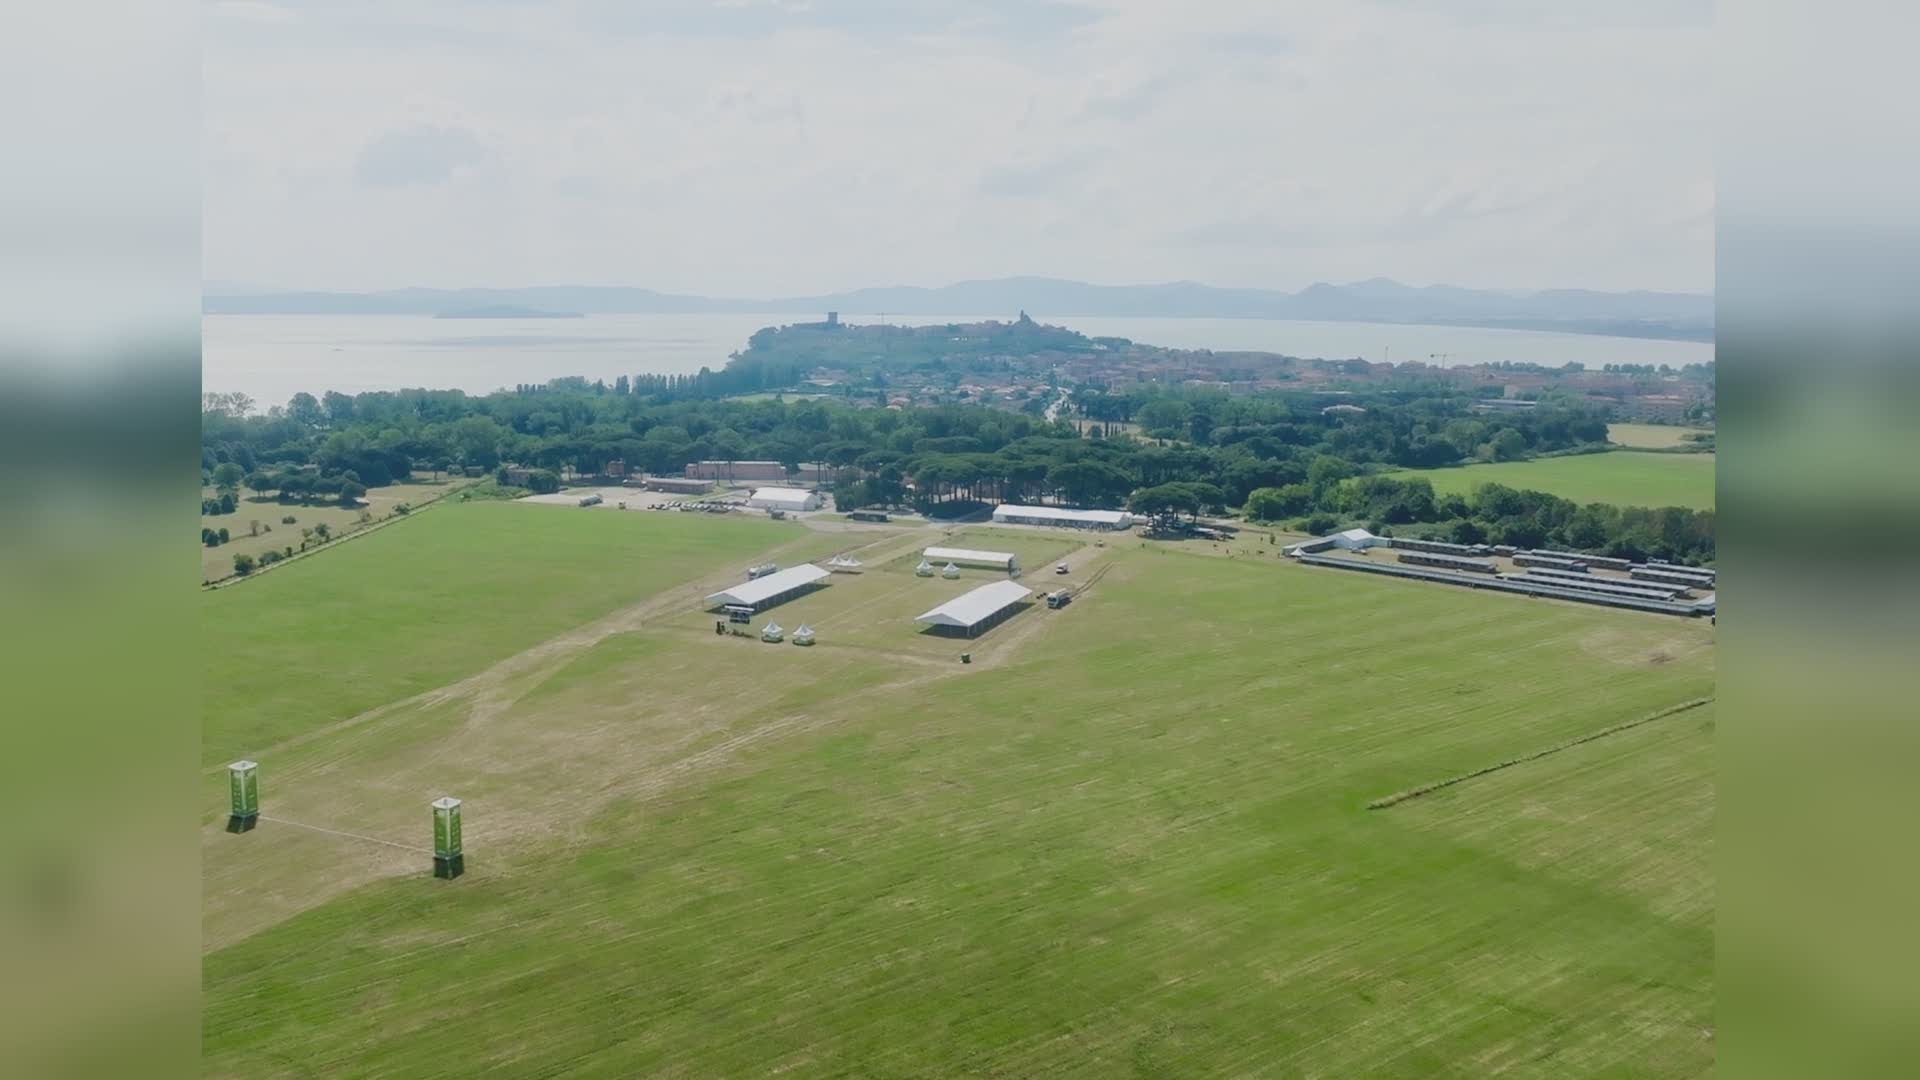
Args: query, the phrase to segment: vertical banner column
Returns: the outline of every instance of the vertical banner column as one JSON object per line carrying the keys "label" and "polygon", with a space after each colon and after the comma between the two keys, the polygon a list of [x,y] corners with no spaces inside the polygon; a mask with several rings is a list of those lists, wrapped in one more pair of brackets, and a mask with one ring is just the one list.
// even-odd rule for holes
{"label": "vertical banner column", "polygon": [[436,877],[449,880],[460,876],[464,869],[461,829],[461,800],[453,797],[443,797],[432,802],[434,842],[434,873]]}
{"label": "vertical banner column", "polygon": [[259,801],[257,763],[250,760],[238,760],[229,765],[229,781],[230,813],[226,830],[234,834],[249,831],[255,827],[259,813]]}

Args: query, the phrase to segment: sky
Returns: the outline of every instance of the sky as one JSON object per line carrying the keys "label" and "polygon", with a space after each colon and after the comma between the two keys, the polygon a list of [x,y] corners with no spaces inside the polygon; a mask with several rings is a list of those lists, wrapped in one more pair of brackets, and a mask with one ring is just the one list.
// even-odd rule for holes
{"label": "sky", "polygon": [[1479,287],[1713,290],[1714,243],[1712,6],[1701,0],[1613,0],[1605,4],[1543,4],[1533,0],[548,0],[210,0],[204,25],[203,263],[207,280],[253,287],[322,289],[607,284],[707,295],[762,297],[1031,274],[1114,284],[1178,281],[1282,289],[1378,277]]}

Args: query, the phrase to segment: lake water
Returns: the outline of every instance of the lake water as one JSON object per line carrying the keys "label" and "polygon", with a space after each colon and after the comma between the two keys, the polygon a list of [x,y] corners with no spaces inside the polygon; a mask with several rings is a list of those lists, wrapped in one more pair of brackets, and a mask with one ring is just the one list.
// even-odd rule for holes
{"label": "lake water", "polygon": [[[203,318],[203,387],[211,391],[242,391],[264,406],[286,402],[296,392],[357,392],[422,387],[464,390],[474,394],[573,374],[610,381],[622,373],[691,374],[704,366],[718,369],[761,326],[819,320],[820,312],[777,314],[598,315],[575,319],[437,319],[426,316],[342,315],[208,315]],[[1168,347],[1272,351],[1296,356],[1401,361],[1418,359],[1450,365],[1488,362],[1686,364],[1712,360],[1712,344],[1515,330],[1367,323],[1205,318],[1089,317],[1044,318],[1094,336],[1117,336]],[[989,317],[893,315],[883,320],[897,324],[962,322]],[[849,322],[879,322],[881,317],[842,313]]]}

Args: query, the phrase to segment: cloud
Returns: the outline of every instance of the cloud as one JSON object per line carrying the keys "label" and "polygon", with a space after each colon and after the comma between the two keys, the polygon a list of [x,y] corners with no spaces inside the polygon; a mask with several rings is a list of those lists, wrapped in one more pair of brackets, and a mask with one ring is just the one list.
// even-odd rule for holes
{"label": "cloud", "polygon": [[210,275],[335,289],[590,280],[731,295],[807,295],[876,284],[1035,274],[1117,282],[1181,280],[1276,288],[1376,277],[1497,287],[1708,288],[1712,283],[1712,201],[1710,26],[1648,0],[1543,11],[1517,0],[1476,0],[1472,7],[1366,0],[1329,4],[1289,0],[1085,0],[1049,5],[1006,0],[770,0],[622,2],[274,0],[297,24],[209,18],[205,31],[205,255]]}
{"label": "cloud", "polygon": [[400,187],[419,184],[437,184],[449,179],[462,167],[480,162],[486,155],[485,147],[474,133],[462,128],[423,126],[404,131],[387,132],[366,145],[356,161],[355,174],[361,184],[371,187]]}
{"label": "cloud", "polygon": [[288,8],[260,0],[222,0],[209,6],[214,17],[259,23],[282,24],[294,21],[297,17],[296,13]]}
{"label": "cloud", "polygon": [[1062,189],[1071,181],[1085,173],[1094,163],[1094,156],[1088,152],[1056,156],[1045,160],[1012,164],[991,168],[982,174],[977,187],[982,194],[999,197],[1035,197],[1067,194]]}

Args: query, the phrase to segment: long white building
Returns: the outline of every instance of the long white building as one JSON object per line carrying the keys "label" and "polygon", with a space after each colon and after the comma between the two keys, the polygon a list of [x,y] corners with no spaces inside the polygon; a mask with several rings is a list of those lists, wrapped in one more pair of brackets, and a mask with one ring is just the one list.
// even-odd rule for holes
{"label": "long white building", "polygon": [[765,509],[776,509],[786,511],[809,511],[818,509],[823,505],[819,493],[804,489],[780,487],[761,487],[754,490],[748,500],[749,506]]}
{"label": "long white building", "polygon": [[1127,511],[1073,510],[1054,507],[1008,504],[1003,504],[994,510],[993,519],[996,523],[1034,525],[1114,531],[1129,529],[1134,523],[1134,516]]}
{"label": "long white building", "polygon": [[1016,556],[1012,553],[936,546],[926,548],[923,553],[925,559],[936,564],[949,563],[961,566],[971,566],[1011,571],[1018,568]]}
{"label": "long white building", "polygon": [[915,617],[916,621],[941,631],[957,632],[967,637],[973,637],[1013,614],[1016,606],[1030,595],[1031,590],[1013,581],[1000,581],[981,586]]}
{"label": "long white building", "polygon": [[726,606],[742,606],[758,611],[774,606],[810,588],[830,576],[830,572],[812,564],[803,564],[756,578],[708,596],[706,600],[708,609]]}

